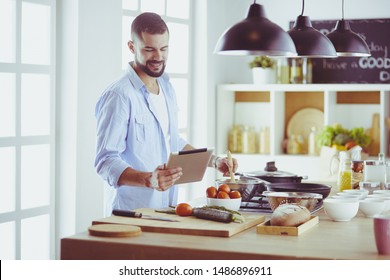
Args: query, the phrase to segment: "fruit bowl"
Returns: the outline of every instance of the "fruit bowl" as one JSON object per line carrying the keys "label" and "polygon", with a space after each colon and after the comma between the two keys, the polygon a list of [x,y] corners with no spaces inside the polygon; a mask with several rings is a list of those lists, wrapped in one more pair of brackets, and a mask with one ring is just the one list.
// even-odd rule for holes
{"label": "fruit bowl", "polygon": [[315,193],[299,192],[277,192],[265,191],[262,195],[266,197],[273,212],[279,205],[288,203],[295,204],[306,207],[310,212],[313,211],[317,204],[324,197],[320,194]]}
{"label": "fruit bowl", "polygon": [[227,199],[211,198],[207,198],[207,206],[214,206],[223,207],[230,210],[238,211],[240,208],[242,199],[240,198]]}

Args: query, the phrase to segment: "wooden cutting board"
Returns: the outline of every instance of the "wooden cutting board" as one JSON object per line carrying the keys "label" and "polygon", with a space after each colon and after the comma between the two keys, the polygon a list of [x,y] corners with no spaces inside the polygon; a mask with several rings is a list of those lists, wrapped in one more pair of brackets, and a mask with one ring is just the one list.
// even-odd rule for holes
{"label": "wooden cutting board", "polygon": [[144,208],[135,210],[145,215],[149,215],[168,218],[177,220],[180,222],[172,222],[153,220],[138,218],[133,218],[118,216],[112,216],[91,222],[93,225],[100,224],[124,224],[138,226],[142,229],[143,232],[153,232],[178,234],[210,236],[223,237],[229,237],[264,222],[265,216],[253,213],[241,213],[245,218],[245,223],[224,223],[200,219],[193,216],[183,217],[172,214],[158,213],[153,210],[155,209]]}

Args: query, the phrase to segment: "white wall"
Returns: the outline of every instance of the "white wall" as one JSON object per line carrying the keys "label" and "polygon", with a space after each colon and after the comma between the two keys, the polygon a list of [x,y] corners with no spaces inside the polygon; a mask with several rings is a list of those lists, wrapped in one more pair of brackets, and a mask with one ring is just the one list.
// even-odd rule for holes
{"label": "white wall", "polygon": [[92,220],[101,218],[103,214],[103,199],[104,187],[103,182],[94,169],[95,145],[95,122],[94,111],[97,100],[104,88],[116,78],[121,72],[121,48],[122,0],[60,0],[58,4],[57,81],[57,109],[56,164],[57,168],[56,181],[57,236],[60,238],[81,231],[86,231]]}

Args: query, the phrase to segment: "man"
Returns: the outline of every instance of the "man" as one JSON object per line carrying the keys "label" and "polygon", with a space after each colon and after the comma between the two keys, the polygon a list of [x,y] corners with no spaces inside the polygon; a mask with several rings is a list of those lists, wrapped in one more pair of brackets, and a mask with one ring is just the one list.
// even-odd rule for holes
{"label": "man", "polygon": [[[134,61],[130,63],[125,73],[104,91],[96,106],[97,130],[97,148],[95,164],[98,173],[112,186],[116,189],[116,196],[113,203],[113,208],[128,210],[144,207],[157,208],[165,207],[177,204],[177,187],[172,187],[182,174],[181,167],[167,169],[164,165],[167,161],[169,153],[194,148],[180,137],[178,131],[178,110],[175,92],[169,80],[168,75],[164,72],[168,55],[169,39],[169,31],[166,24],[159,15],[152,13],[143,13],[134,19],[131,28],[131,39],[128,43],[128,47],[134,55]],[[226,175],[229,175],[229,166],[235,171],[237,167],[237,162],[234,158],[231,165],[226,158],[213,157],[208,166],[215,167]]]}

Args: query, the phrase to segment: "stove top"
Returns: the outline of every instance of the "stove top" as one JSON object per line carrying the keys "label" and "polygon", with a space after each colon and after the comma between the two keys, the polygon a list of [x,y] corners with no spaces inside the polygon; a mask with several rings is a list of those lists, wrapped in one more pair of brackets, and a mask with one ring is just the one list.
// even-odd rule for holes
{"label": "stove top", "polygon": [[[270,205],[265,197],[258,197],[254,196],[250,201],[246,202],[241,202],[240,211],[245,212],[253,212],[260,213],[269,214],[273,212],[270,206]],[[317,203],[317,204],[313,211],[311,211],[312,214],[318,211],[323,208],[323,204],[322,200]]]}

